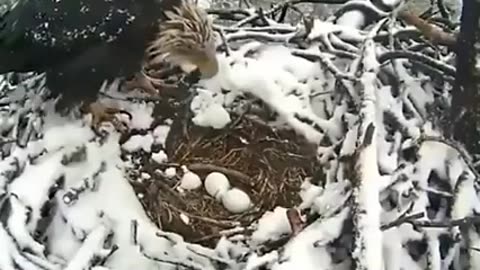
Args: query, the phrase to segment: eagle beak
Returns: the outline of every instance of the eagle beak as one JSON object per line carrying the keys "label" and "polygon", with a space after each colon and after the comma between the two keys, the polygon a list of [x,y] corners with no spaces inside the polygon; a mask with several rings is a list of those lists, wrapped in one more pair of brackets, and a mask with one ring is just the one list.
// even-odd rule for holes
{"label": "eagle beak", "polygon": [[199,70],[201,74],[202,79],[208,79],[213,77],[217,74],[219,70],[219,66],[217,58],[215,49],[213,48],[211,49],[207,49],[200,58],[198,62],[199,63],[195,63]]}

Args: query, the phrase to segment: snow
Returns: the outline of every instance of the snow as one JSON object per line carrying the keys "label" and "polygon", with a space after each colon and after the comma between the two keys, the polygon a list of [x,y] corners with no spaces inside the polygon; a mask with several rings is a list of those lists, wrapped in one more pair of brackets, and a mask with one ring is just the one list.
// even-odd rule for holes
{"label": "snow", "polygon": [[[53,219],[49,232],[48,244],[51,253],[70,262],[66,269],[83,269],[86,261],[91,260],[92,252],[103,252],[103,242],[109,229],[102,223],[105,218],[100,218],[99,214],[104,213],[113,223],[113,230],[124,233],[115,234],[114,240],[120,248],[116,254],[136,254],[135,249],[129,241],[129,226],[132,219],[138,220],[146,231],[152,232],[156,230],[153,224],[148,220],[128,183],[118,168],[122,163],[119,157],[118,137],[112,135],[102,146],[95,142],[89,142],[89,137],[72,136],[67,132],[60,133],[55,129],[45,131],[44,146],[49,152],[38,165],[27,166],[21,177],[12,183],[8,189],[33,210],[30,226],[37,221],[39,206],[46,200],[48,188],[61,175],[65,175],[65,191],[59,191],[57,195],[59,212]],[[71,187],[78,186],[84,177],[95,171],[103,161],[108,169],[96,179],[92,179],[96,191],[83,194],[72,204],[63,204],[63,198]],[[83,145],[86,149],[86,156],[90,162],[62,166],[60,162],[64,155]],[[125,267],[133,265],[147,267],[151,263],[139,256],[137,261],[131,257],[129,261],[124,261]],[[77,123],[77,127],[67,126],[77,134],[90,135],[90,129],[82,127]],[[12,226],[19,232],[23,228],[21,219],[16,214],[8,220],[19,225]],[[68,142],[69,148],[59,148],[55,141],[63,141]],[[112,267],[117,267],[121,266],[120,260],[114,260]],[[87,237],[83,243],[76,239],[78,237]],[[25,243],[37,243],[29,239],[25,239]],[[37,247],[31,250],[39,251]],[[14,202],[14,205],[22,206]]]}
{"label": "snow", "polygon": [[170,167],[166,169],[165,170],[165,175],[169,178],[174,178],[172,177],[176,176],[177,172],[175,167]]}
{"label": "snow", "polygon": [[199,6],[205,9],[210,8],[212,4],[212,1],[208,0],[197,0],[196,2],[198,6]]}
{"label": "snow", "polygon": [[241,213],[249,209],[252,205],[250,197],[243,191],[237,188],[233,188],[229,190],[221,197],[223,205],[229,212],[237,214]]}
{"label": "snow", "polygon": [[252,235],[252,242],[255,246],[255,243],[262,243],[268,240],[275,240],[279,238],[283,234],[287,234],[291,232],[291,229],[287,219],[286,213],[287,209],[281,207],[277,207],[272,211],[267,212],[258,220],[258,227]]}
{"label": "snow", "polygon": [[160,150],[160,151],[156,153],[152,153],[151,157],[156,163],[160,164],[165,163],[168,159],[168,157],[166,153],[162,150]]}
{"label": "snow", "polygon": [[205,189],[209,195],[217,199],[217,200],[221,199],[226,192],[230,189],[230,183],[228,179],[223,173],[217,172],[213,172],[209,174],[205,177],[204,183]]}
{"label": "snow", "polygon": [[143,172],[140,174],[141,179],[143,180],[147,180],[151,179],[151,175],[149,173]]}
{"label": "snow", "polygon": [[[463,269],[464,235],[469,235],[470,247],[480,247],[480,235],[473,229],[462,232],[458,226],[431,228],[421,225],[430,222],[446,223],[473,216],[480,211],[478,183],[458,149],[443,142],[426,140],[427,136],[441,138],[443,134],[431,109],[443,98],[449,100],[450,82],[424,75],[421,69],[412,71],[410,60],[404,59],[379,63],[378,58],[392,49],[385,43],[372,40],[372,36],[389,34],[379,21],[372,28],[363,26],[369,20],[361,9],[354,8],[336,18],[325,20],[315,19],[304,46],[294,46],[288,41],[304,30],[304,26],[275,23],[266,15],[269,27],[223,27],[230,53],[218,52],[220,71],[214,78],[202,80],[191,89],[195,96],[188,107],[193,115],[186,122],[227,132],[239,117],[264,121],[274,129],[287,128],[311,142],[317,153],[318,172],[305,178],[298,192],[300,203],[289,208],[278,205],[270,211],[257,213],[258,206],[246,185],[236,185],[236,179],[219,172],[210,172],[203,182],[198,174],[187,169],[188,164],[169,164],[166,143],[172,119],[157,124],[153,114],[156,103],[149,101],[128,101],[122,93],[101,100],[129,111],[133,117],[126,124],[137,132],[120,145],[120,135],[111,128],[99,136],[89,128],[87,119],[72,115],[62,116],[53,112],[53,100],[46,100],[35,84],[36,76],[23,78],[17,87],[7,74],[0,84],[0,269],[113,269],[233,269],[351,269],[353,262],[357,269],[383,270],[418,269]],[[160,230],[148,217],[139,200],[148,193],[135,194],[129,181],[157,181],[157,175],[175,183],[180,196],[204,185],[205,191],[230,212],[232,220],[252,212],[262,217],[250,224],[213,232],[219,239],[213,249],[189,243],[180,235]],[[145,154],[159,167],[151,174],[137,169],[138,153]],[[364,1],[348,1],[378,13],[386,23],[390,15]],[[301,210],[301,228],[293,228],[287,212]],[[418,213],[425,215],[421,218],[384,228],[401,217]],[[480,252],[470,249],[470,268],[479,268]],[[270,110],[269,120],[254,114],[259,102]],[[441,55],[445,69],[453,71],[454,58]],[[392,22],[391,35],[411,29]],[[180,218],[185,225],[195,224],[192,216],[181,213]],[[141,176],[128,180],[128,170],[138,170]],[[247,13],[255,17],[256,10],[248,8]],[[243,105],[250,105],[254,110],[243,111]],[[211,1],[201,1],[200,5],[211,6]],[[398,1],[391,0],[384,3],[395,6]],[[244,145],[251,144],[241,137],[237,137]],[[433,55],[419,50],[415,55]],[[456,241],[443,240],[445,234]],[[405,49],[406,43],[396,40]]]}
{"label": "snow", "polygon": [[[332,264],[331,259],[325,247],[326,244],[337,238],[341,232],[343,219],[348,213],[348,209],[344,209],[337,218],[329,219],[323,222],[319,222],[312,225],[295,238],[285,247],[285,254],[289,254],[287,256],[288,260],[283,263],[277,263],[274,268],[283,270],[295,268],[308,269],[330,269],[325,266]],[[344,269],[340,264],[340,269]]]}
{"label": "snow", "polygon": [[192,120],[197,126],[211,127],[216,129],[220,129],[224,127],[231,122],[230,115],[222,105],[217,102],[223,102],[223,95],[216,94],[212,92],[208,91],[199,91],[199,93],[193,100],[191,104],[191,108],[195,115]]}
{"label": "snow", "polygon": [[161,145],[165,145],[166,138],[170,130],[170,126],[168,125],[160,125],[156,127],[153,132],[154,143],[157,144]]}
{"label": "snow", "polygon": [[[380,230],[380,217],[381,209],[379,196],[380,190],[380,177],[378,168],[377,145],[375,139],[370,144],[366,146],[359,155],[357,165],[360,172],[359,178],[360,183],[358,189],[354,189],[358,210],[360,213],[354,218],[360,232],[358,237],[361,244],[357,245],[352,256],[368,269],[377,270],[383,269],[382,241],[382,233]],[[370,39],[365,43],[363,64],[365,72],[360,80],[364,87],[364,95],[362,105],[363,109],[364,124],[365,128],[362,132],[366,139],[369,127],[375,128],[374,124],[376,119],[376,92],[375,82],[379,64],[376,60],[374,41]],[[373,131],[372,137],[376,138],[377,132]]]}
{"label": "snow", "polygon": [[147,129],[150,127],[154,120],[152,116],[154,105],[153,103],[147,103],[141,102],[143,103],[134,103],[122,104],[123,109],[128,111],[131,114],[132,118],[130,121],[129,125],[131,129],[140,129],[138,130]]}
{"label": "snow", "polygon": [[129,152],[135,152],[140,150],[140,149],[146,152],[151,152],[151,147],[155,140],[151,133],[146,135],[134,135],[126,142],[122,145],[123,149]]}
{"label": "snow", "polygon": [[220,129],[224,127],[231,122],[230,116],[226,110],[222,106],[218,104],[213,104],[203,111],[195,116],[192,120],[196,125],[201,126],[207,127],[209,126],[216,129]]}

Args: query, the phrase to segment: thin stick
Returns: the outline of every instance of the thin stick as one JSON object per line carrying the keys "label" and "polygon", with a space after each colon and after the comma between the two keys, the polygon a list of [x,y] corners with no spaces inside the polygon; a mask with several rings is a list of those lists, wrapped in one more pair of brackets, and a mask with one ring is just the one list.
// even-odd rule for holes
{"label": "thin stick", "polygon": [[219,220],[201,216],[189,213],[176,207],[172,205],[167,203],[166,205],[172,209],[178,212],[188,216],[192,218],[200,220],[209,223],[213,224],[220,227],[229,228],[235,227],[241,225],[239,224],[241,223],[228,220]]}
{"label": "thin stick", "polygon": [[196,163],[187,166],[189,170],[196,171],[217,171],[232,177],[239,179],[243,182],[245,183],[249,183],[251,182],[251,178],[247,175],[239,171],[232,169],[227,168],[212,164]]}

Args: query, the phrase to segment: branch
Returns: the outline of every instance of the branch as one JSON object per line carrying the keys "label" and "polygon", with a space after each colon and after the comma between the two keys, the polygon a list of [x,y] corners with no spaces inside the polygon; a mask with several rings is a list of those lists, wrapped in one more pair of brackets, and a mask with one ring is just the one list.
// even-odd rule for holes
{"label": "branch", "polygon": [[360,79],[359,90],[362,100],[359,119],[357,143],[358,146],[355,152],[352,164],[353,170],[351,178],[353,185],[353,205],[352,209],[354,229],[353,256],[354,269],[362,270],[360,269],[378,270],[383,268],[382,247],[382,233],[380,229],[380,218],[381,210],[379,194],[381,180],[378,165],[376,130],[378,130],[375,125],[376,121],[375,117],[377,109],[376,105],[377,101],[376,94],[379,90],[377,86],[379,64],[376,60],[375,53],[376,49],[375,44],[371,38],[368,37],[362,49],[362,54],[360,60],[362,67]]}
{"label": "branch", "polygon": [[460,33],[458,37],[458,43],[456,48],[457,58],[457,71],[455,76],[456,80],[454,88],[452,92],[452,104],[450,118],[452,122],[450,133],[456,139],[463,143],[470,153],[480,153],[480,142],[478,139],[480,136],[480,108],[478,105],[480,101],[480,78],[479,71],[477,67],[477,54],[476,49],[480,44],[479,36],[480,10],[480,1],[464,1],[463,4]]}
{"label": "branch", "polygon": [[457,152],[466,164],[467,165],[469,169],[475,177],[475,181],[480,181],[480,175],[475,168],[474,164],[472,162],[472,158],[464,148],[459,143],[446,139],[438,137],[430,136],[426,136],[422,135],[418,142],[420,144],[426,141],[430,141],[442,143],[456,150]]}
{"label": "branch", "polygon": [[416,52],[402,51],[389,51],[391,52],[386,52],[382,54],[378,57],[378,61],[382,64],[389,60],[401,58],[406,58],[413,61],[417,61],[442,71],[448,75],[454,77],[456,73],[456,69],[455,68],[440,61],[425,55],[421,53]]}
{"label": "branch", "polygon": [[470,217],[466,217],[461,219],[457,219],[449,221],[426,221],[428,220],[422,221],[411,221],[408,223],[411,223],[416,226],[422,227],[437,228],[449,228],[456,227],[469,226],[475,224],[480,224],[480,216],[474,216]]}
{"label": "branch", "polygon": [[239,171],[232,169],[227,168],[212,164],[195,163],[187,166],[189,170],[196,171],[217,171],[222,173],[230,177],[236,178],[240,180],[242,182],[247,184],[251,182],[251,177]]}
{"label": "branch", "polygon": [[325,54],[319,53],[315,53],[304,50],[294,49],[291,51],[293,55],[305,58],[312,61],[317,61],[330,71],[337,79],[346,79],[355,82],[359,80],[352,74],[345,73],[339,70]]}
{"label": "branch", "polygon": [[111,226],[105,223],[100,224],[89,234],[76,254],[65,269],[66,270],[75,270],[88,269],[105,261],[119,248],[115,245],[108,249],[104,248],[104,246],[109,240],[113,235],[113,232]]}
{"label": "branch", "polygon": [[381,230],[384,231],[389,229],[395,227],[399,226],[405,223],[410,223],[415,222],[413,221],[424,217],[424,213],[415,213],[417,214],[408,215],[399,217],[399,218],[387,224],[381,226]]}
{"label": "branch", "polygon": [[418,16],[409,11],[401,11],[398,15],[400,19],[404,20],[405,22],[414,26],[419,30],[421,34],[427,38],[432,44],[438,45],[442,45],[447,46],[453,49],[456,44],[456,39],[455,35],[446,32],[442,29],[422,19]]}
{"label": "branch", "polygon": [[275,5],[269,10],[265,12],[261,12],[257,11],[257,13],[246,18],[238,22],[233,26],[238,27],[240,27],[247,24],[257,20],[261,18],[263,16],[269,16],[285,8],[285,6],[289,6],[298,4],[303,3],[308,3],[331,4],[343,4],[347,2],[347,0],[288,0],[281,3]]}

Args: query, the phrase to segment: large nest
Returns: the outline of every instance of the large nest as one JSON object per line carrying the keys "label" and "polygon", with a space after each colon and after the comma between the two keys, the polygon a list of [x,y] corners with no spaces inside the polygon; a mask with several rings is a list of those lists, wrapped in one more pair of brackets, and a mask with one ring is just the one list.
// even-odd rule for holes
{"label": "large nest", "polygon": [[[163,230],[176,232],[184,236],[186,241],[212,245],[221,237],[221,231],[240,226],[245,228],[266,212],[280,206],[288,208],[298,205],[301,201],[298,192],[305,177],[314,175],[316,165],[315,148],[301,137],[290,130],[273,128],[256,116],[242,116],[235,118],[228,127],[218,130],[196,126],[192,124],[184,125],[185,120],[180,117],[173,124],[166,142],[166,151],[170,162],[163,164],[158,164],[146,156],[142,170],[152,176],[151,180],[135,184],[137,192],[144,194],[142,201],[147,212],[151,217]],[[213,171],[222,172],[229,178],[231,185],[245,191],[250,197],[255,206],[243,214],[233,214],[227,211],[220,202],[209,196],[203,187],[194,191],[179,192],[177,187],[182,174],[181,165],[195,172],[203,179]],[[169,167],[177,167],[177,177],[168,179],[162,172]]]}

